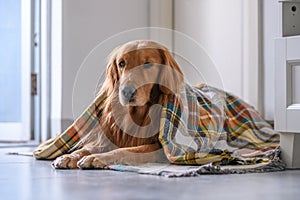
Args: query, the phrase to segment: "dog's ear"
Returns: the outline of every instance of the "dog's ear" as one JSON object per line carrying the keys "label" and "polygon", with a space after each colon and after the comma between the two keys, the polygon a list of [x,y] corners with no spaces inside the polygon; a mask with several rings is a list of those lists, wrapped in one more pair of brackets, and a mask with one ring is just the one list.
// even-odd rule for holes
{"label": "dog's ear", "polygon": [[117,66],[116,61],[117,52],[120,47],[116,47],[111,53],[108,58],[108,61],[106,69],[106,77],[104,83],[103,82],[102,92],[106,92],[107,96],[110,96],[113,92],[115,88],[118,83],[119,79],[119,75]]}
{"label": "dog's ear", "polygon": [[171,54],[167,49],[160,49],[160,51],[162,58],[163,62],[161,68],[159,84],[160,84],[160,90],[165,94],[175,94],[179,93],[182,86],[184,82],[184,77],[182,72],[179,66]]}

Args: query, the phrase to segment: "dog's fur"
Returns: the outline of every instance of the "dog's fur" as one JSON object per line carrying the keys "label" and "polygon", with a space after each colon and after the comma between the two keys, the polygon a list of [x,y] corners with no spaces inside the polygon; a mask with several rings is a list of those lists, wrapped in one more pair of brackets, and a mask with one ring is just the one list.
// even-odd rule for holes
{"label": "dog's fur", "polygon": [[82,138],[80,148],[70,154],[66,154],[57,158],[52,164],[56,168],[70,169],[75,168],[105,168],[109,165],[114,164],[138,164],[150,162],[159,162],[165,160],[164,154],[158,139],[160,112],[161,106],[156,106],[164,103],[166,95],[174,94],[178,92],[184,81],[182,71],[170,53],[167,48],[156,42],[145,40],[140,40],[127,43],[115,49],[111,54],[107,66],[106,79],[100,91],[101,94],[105,94],[107,97],[101,108],[102,114],[99,119],[99,124],[84,138]]}

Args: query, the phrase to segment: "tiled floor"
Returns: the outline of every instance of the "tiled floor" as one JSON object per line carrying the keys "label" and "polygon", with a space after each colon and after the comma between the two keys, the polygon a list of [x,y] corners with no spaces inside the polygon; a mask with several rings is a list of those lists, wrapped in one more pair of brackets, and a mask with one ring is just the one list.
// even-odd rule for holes
{"label": "tiled floor", "polygon": [[[272,173],[233,175],[202,175],[198,177],[182,178],[169,178],[147,175],[141,175],[133,173],[111,171],[99,170],[54,170],[51,166],[49,161],[38,161],[31,157],[11,155],[6,155],[5,152],[16,151],[20,149],[6,148],[0,148],[0,199],[23,200],[45,200],[49,199],[54,200],[72,200],[81,199],[85,200],[102,199],[106,200],[115,199],[128,199],[132,200],[153,199],[173,199],[177,200],[182,199],[244,199],[279,199],[283,200],[294,199],[299,199],[300,195],[300,171],[296,170]],[[29,151],[30,149],[22,147],[21,151]]]}

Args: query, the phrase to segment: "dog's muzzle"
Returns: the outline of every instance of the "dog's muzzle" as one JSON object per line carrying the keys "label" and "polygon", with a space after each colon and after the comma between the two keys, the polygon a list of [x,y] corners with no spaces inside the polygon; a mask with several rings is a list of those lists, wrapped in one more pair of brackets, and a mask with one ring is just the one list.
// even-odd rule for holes
{"label": "dog's muzzle", "polygon": [[133,86],[121,86],[120,91],[121,89],[121,93],[123,98],[126,102],[131,103],[135,101],[135,96],[137,92],[137,89]]}

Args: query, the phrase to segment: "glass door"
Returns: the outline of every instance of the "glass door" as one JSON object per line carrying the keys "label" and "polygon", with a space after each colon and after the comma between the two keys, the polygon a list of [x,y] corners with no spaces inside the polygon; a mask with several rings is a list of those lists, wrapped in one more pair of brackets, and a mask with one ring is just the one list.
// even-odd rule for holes
{"label": "glass door", "polygon": [[32,53],[32,16],[32,8],[31,1],[27,0],[0,0],[0,80],[0,141],[15,141],[30,140],[31,105],[31,75]]}

